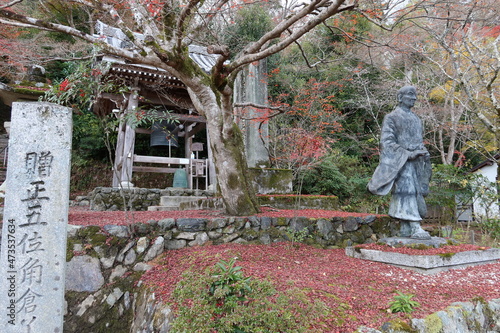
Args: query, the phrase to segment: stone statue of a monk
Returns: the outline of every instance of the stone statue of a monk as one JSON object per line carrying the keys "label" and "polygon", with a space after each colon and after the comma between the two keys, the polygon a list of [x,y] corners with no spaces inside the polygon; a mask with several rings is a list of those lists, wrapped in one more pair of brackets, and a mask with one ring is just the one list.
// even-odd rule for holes
{"label": "stone statue of a monk", "polygon": [[431,239],[430,235],[421,228],[420,221],[427,215],[427,209],[424,198],[429,193],[429,183],[431,175],[431,167],[429,154],[423,143],[423,130],[421,121],[411,110],[416,100],[416,89],[411,86],[405,86],[398,91],[397,98],[399,104],[396,109],[384,117],[382,129],[380,146],[381,150],[380,161],[368,185],[368,190],[372,193],[378,195],[387,195],[392,189],[392,196],[389,211],[390,216],[400,220],[400,236],[418,239]]}

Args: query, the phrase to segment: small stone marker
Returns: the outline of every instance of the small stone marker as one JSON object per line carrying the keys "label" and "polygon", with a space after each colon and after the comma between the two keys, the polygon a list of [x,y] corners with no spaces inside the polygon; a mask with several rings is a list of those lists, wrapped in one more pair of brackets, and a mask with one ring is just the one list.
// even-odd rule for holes
{"label": "small stone marker", "polygon": [[7,180],[0,260],[0,331],[7,333],[42,333],[63,332],[65,270],[66,266],[66,248],[69,193],[70,163],[72,123],[72,110],[55,104],[35,102],[15,102],[12,107],[12,122],[9,143]]}

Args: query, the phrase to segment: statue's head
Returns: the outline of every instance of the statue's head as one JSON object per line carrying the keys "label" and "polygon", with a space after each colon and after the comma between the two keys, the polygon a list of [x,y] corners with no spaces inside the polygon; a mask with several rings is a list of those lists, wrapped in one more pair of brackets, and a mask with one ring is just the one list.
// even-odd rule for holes
{"label": "statue's head", "polygon": [[416,99],[416,88],[412,86],[405,86],[401,88],[400,88],[397,94],[397,99],[400,105],[400,106],[404,106],[410,108],[414,106]]}

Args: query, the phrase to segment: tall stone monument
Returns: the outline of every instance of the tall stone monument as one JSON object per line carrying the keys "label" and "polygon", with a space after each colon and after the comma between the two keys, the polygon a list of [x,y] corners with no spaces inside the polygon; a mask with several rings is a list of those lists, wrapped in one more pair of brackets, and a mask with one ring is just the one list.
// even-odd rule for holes
{"label": "tall stone monument", "polygon": [[0,259],[0,330],[5,333],[36,333],[63,332],[65,268],[69,189],[72,116],[72,109],[48,103],[28,102],[15,102],[12,107],[12,120],[9,145],[6,193]]}
{"label": "tall stone monument", "polygon": [[[268,167],[270,162],[268,149],[269,139],[269,134],[268,123],[264,111],[249,106],[247,107],[237,107],[238,117],[237,122],[243,133],[244,137],[245,150],[248,166],[252,168],[257,167]],[[234,100],[237,105],[248,103],[263,106],[268,105],[267,80],[267,60],[262,60],[255,63],[250,63],[238,76],[234,86]]]}

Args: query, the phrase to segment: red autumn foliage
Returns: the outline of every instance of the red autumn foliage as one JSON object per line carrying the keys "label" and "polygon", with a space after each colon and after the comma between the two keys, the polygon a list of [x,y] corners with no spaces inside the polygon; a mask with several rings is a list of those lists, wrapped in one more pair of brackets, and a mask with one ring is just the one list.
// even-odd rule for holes
{"label": "red autumn foliage", "polygon": [[245,276],[273,281],[276,288],[280,291],[295,287],[307,291],[310,298],[323,301],[331,311],[331,316],[318,322],[319,327],[325,332],[352,332],[362,325],[374,328],[378,328],[386,322],[396,318],[407,319],[406,315],[399,313],[392,314],[387,311],[396,291],[416,295],[413,299],[421,304],[411,316],[421,318],[443,309],[454,302],[469,301],[476,296],[480,296],[488,300],[500,297],[500,263],[489,264],[443,272],[433,275],[426,275],[385,264],[357,259],[346,256],[343,249],[319,249],[305,245],[295,248],[286,243],[277,243],[270,245],[249,245],[229,244],[214,246],[194,247],[171,251],[155,263],[155,267],[141,277],[145,284],[154,290],[158,299],[169,303],[171,293],[186,270],[202,271],[222,259],[237,257],[237,265],[242,266]]}
{"label": "red autumn foliage", "polygon": [[65,90],[66,92],[69,88],[70,83],[68,79],[64,79],[60,84],[59,86],[59,90],[64,92]]}

